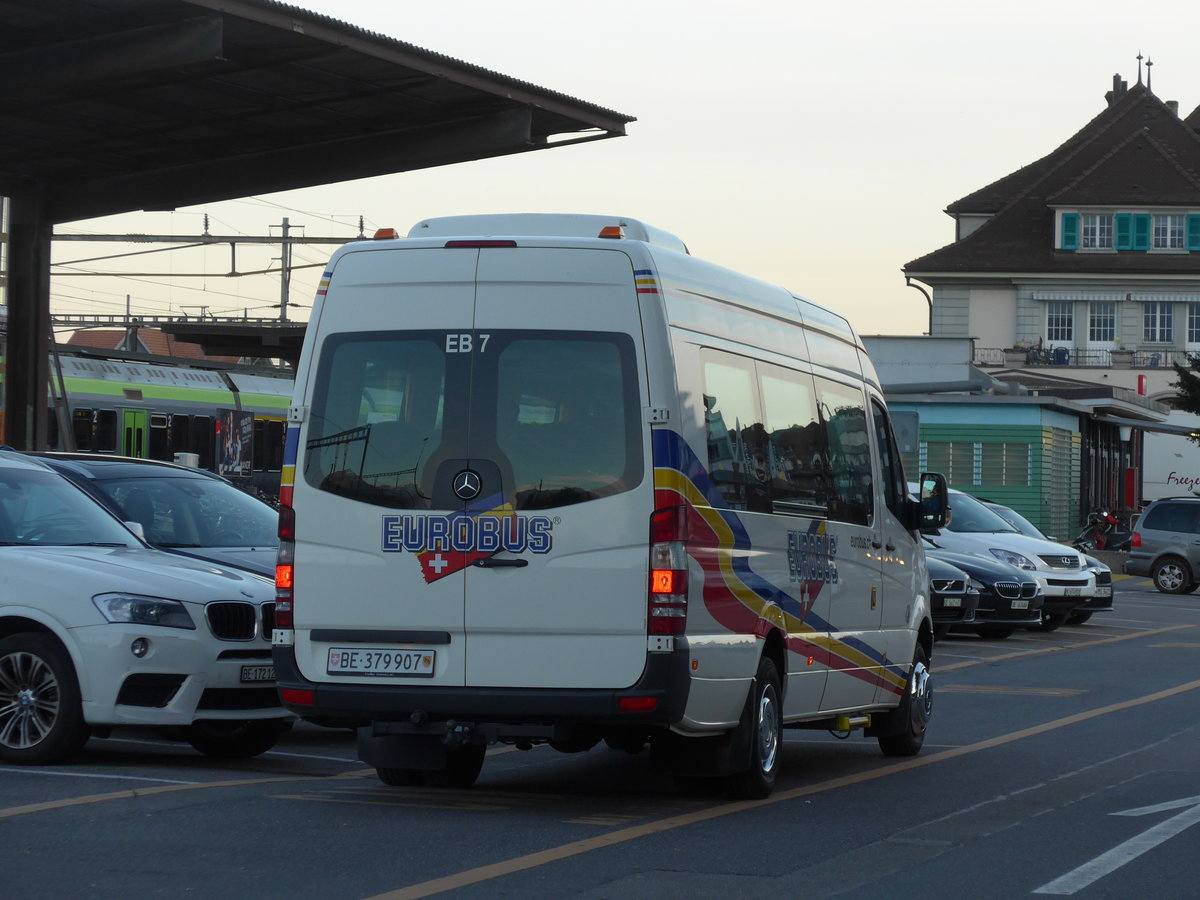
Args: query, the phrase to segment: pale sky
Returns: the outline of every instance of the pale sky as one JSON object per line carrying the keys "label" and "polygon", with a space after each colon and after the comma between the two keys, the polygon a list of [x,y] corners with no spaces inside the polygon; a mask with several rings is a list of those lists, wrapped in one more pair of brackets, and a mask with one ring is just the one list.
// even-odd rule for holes
{"label": "pale sky", "polygon": [[[1164,100],[1177,100],[1185,117],[1200,103],[1200,56],[1194,51],[1200,8],[1183,2],[1065,4],[1018,0],[992,5],[934,0],[840,4],[647,0],[641,3],[565,3],[560,0],[459,0],[451,5],[392,0],[309,0],[294,5],[635,117],[623,138],[178,210],[173,213],[141,213],[58,226],[58,231],[199,233],[207,212],[212,233],[278,234],[283,216],[310,235],[353,234],[362,215],[368,234],[385,225],[404,230],[431,216],[497,212],[578,212],[633,217],[677,234],[695,255],[777,284],[839,311],[863,334],[919,334],[927,328],[928,308],[922,294],[904,285],[902,265],[953,240],[953,222],[943,211],[948,204],[1048,153],[1102,110],[1115,72],[1135,84],[1139,50],[1153,61],[1152,88]],[[124,313],[127,293],[134,313],[174,313],[206,307],[217,314],[277,315],[278,274],[221,279],[231,265],[227,246],[73,265],[73,269],[165,273],[117,278],[54,277],[53,312]],[[293,318],[305,318],[329,246],[297,247],[292,285]],[[68,261],[144,248],[59,241],[53,258]],[[258,251],[238,250],[238,270],[268,268],[279,247]],[[212,272],[207,278],[165,277],[171,273]]]}

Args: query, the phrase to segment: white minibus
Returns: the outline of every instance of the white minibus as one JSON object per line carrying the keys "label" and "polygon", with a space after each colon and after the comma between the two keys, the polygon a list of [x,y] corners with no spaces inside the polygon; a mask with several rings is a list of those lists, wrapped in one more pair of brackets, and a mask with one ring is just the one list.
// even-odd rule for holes
{"label": "white minibus", "polygon": [[780,769],[782,728],[864,731],[890,756],[917,753],[931,710],[928,581],[918,530],[944,521],[945,480],[922,475],[922,502],[910,499],[877,375],[845,318],[780,288],[698,260],[677,238],[632,219],[588,215],[497,215],[426,219],[401,239],[388,232],[338,249],[323,275],[298,367],[285,451],[274,645],[278,682],[285,706],[307,719],[357,726],[359,755],[389,784],[471,785],[491,743],[585,751],[598,743],[652,753],[684,784],[707,785],[717,778],[732,797],[766,797]]}

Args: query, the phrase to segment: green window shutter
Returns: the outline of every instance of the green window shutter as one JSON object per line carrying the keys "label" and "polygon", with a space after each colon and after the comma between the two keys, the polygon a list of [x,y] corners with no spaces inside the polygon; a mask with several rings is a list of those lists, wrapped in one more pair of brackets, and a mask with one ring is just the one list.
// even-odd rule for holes
{"label": "green window shutter", "polygon": [[1063,213],[1061,217],[1062,223],[1062,230],[1060,247],[1063,250],[1075,251],[1078,247],[1079,221],[1079,215],[1075,213]]}
{"label": "green window shutter", "polygon": [[1133,238],[1132,215],[1128,213],[1119,213],[1114,216],[1115,236],[1115,246],[1117,250],[1129,250],[1133,248]]}
{"label": "green window shutter", "polygon": [[1200,215],[1187,215],[1187,247],[1189,251],[1195,251],[1200,250]]}
{"label": "green window shutter", "polygon": [[1150,247],[1151,225],[1151,216],[1147,214],[1139,214],[1133,216],[1134,233],[1133,236],[1133,250],[1148,250]]}

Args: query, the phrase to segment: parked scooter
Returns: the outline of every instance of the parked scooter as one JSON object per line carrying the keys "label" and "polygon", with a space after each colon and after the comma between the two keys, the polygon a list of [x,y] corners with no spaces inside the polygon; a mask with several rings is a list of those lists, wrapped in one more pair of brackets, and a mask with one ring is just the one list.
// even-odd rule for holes
{"label": "parked scooter", "polygon": [[1087,525],[1081,533],[1071,542],[1071,546],[1085,553],[1089,553],[1098,550],[1120,551],[1129,549],[1132,531],[1115,530],[1122,524],[1121,520],[1106,510],[1094,510],[1089,516]]}

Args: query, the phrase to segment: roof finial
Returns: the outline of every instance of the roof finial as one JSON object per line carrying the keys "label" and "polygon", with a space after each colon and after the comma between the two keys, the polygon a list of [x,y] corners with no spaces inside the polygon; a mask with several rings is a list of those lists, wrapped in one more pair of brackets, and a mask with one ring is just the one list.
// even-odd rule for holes
{"label": "roof finial", "polygon": [[1139,50],[1137,57],[1138,65],[1138,73],[1137,84],[1140,86],[1142,83],[1142,61],[1144,57]]}
{"label": "roof finial", "polygon": [[1146,70],[1146,86],[1148,90],[1152,90],[1151,79],[1151,68],[1153,64],[1152,60],[1147,55]]}

